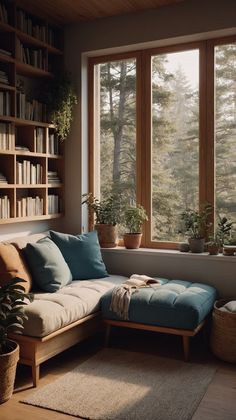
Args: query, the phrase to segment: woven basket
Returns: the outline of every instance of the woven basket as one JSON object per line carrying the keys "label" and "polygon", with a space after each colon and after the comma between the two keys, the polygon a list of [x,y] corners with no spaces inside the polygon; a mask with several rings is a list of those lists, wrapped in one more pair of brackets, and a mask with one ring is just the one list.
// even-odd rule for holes
{"label": "woven basket", "polygon": [[230,301],[236,299],[232,299],[224,300],[223,299],[215,302],[212,317],[212,321],[211,338],[210,340],[212,352],[221,359],[232,363],[236,363],[236,313],[223,311],[219,309],[225,304]]}
{"label": "woven basket", "polygon": [[8,340],[13,350],[8,353],[4,354],[0,354],[0,404],[8,400],[12,396],[14,385],[16,370],[17,363],[19,359],[19,346],[15,341]]}

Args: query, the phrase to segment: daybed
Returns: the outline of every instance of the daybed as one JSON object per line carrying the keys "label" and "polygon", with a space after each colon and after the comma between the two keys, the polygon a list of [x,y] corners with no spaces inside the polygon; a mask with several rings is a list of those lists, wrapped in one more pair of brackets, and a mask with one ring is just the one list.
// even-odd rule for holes
{"label": "daybed", "polygon": [[[184,350],[186,360],[188,356],[189,337],[194,335],[203,327],[206,317],[211,311],[216,295],[216,290],[209,286],[176,280],[169,281],[165,279],[161,279],[162,285],[160,290],[144,289],[133,295],[130,305],[130,321],[122,321],[110,311],[110,302],[112,289],[126,280],[124,276],[112,275],[108,276],[105,266],[102,260],[96,232],[77,236],[63,234],[51,231],[51,238],[45,237],[45,233],[19,238],[8,243],[0,244],[0,284],[12,277],[17,276],[26,280],[26,291],[33,290],[35,300],[24,308],[29,319],[24,324],[24,335],[15,334],[11,336],[20,344],[20,363],[31,366],[34,386],[38,384],[40,364],[55,355],[86,338],[100,329],[104,320],[107,325],[107,339],[112,325],[151,330],[175,334],[183,337]],[[56,257],[56,264],[52,260]]]}

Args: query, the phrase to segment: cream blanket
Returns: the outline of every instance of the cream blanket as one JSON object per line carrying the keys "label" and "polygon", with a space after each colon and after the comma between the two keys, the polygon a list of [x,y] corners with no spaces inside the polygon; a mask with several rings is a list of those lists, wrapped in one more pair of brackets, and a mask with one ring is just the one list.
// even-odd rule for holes
{"label": "cream blanket", "polygon": [[118,316],[124,320],[129,320],[129,307],[132,294],[136,293],[139,289],[147,287],[151,287],[153,288],[160,287],[161,283],[159,280],[143,275],[133,274],[129,279],[113,289],[110,307],[111,311],[116,313]]}

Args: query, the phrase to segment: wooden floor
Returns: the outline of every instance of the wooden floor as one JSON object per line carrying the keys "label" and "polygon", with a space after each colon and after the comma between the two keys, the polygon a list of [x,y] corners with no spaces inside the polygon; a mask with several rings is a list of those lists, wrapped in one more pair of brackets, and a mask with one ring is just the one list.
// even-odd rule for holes
{"label": "wooden floor", "polygon": [[[191,362],[214,364],[217,368],[215,375],[208,389],[192,419],[193,420],[236,420],[236,365],[232,365],[218,360],[212,355],[207,346],[201,333],[199,335],[191,339]],[[147,354],[155,354],[160,357],[166,357],[182,359],[182,345],[180,337],[142,331],[138,331],[115,328],[111,334],[111,347],[122,348],[126,350],[144,352]],[[14,395],[9,401],[0,406],[0,420],[68,420],[73,417],[48,410],[30,406],[20,403],[19,400],[33,391],[30,376],[30,368],[23,366],[18,366]],[[54,380],[86,360],[97,352],[103,345],[103,336],[96,336],[74,347],[44,363],[41,368],[41,372],[40,387]]]}

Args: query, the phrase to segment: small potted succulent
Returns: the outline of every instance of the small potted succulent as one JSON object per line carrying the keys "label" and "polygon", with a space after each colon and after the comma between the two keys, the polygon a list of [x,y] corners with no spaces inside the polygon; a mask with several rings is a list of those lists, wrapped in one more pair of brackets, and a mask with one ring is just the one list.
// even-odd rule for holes
{"label": "small potted succulent", "polygon": [[207,244],[207,248],[210,255],[216,255],[223,250],[223,246],[227,244],[231,245],[230,242],[231,241],[230,236],[232,228],[233,222],[230,222],[225,216],[221,217],[219,214],[218,218],[217,227],[215,233],[215,235],[209,237],[209,241]]}
{"label": "small potted succulent", "polygon": [[139,205],[135,206],[130,206],[125,209],[124,214],[124,225],[128,228],[129,232],[124,234],[124,244],[127,249],[135,249],[139,248],[141,244],[142,234],[142,226],[144,222],[148,220],[148,217],[146,211],[143,206]]}
{"label": "small potted succulent", "polygon": [[0,385],[0,404],[5,402],[12,396],[14,385],[16,369],[17,363],[19,359],[19,344],[9,338],[9,333],[21,332],[23,329],[23,325],[24,319],[28,319],[24,313],[24,307],[27,303],[26,300],[31,302],[33,299],[33,295],[25,292],[24,288],[20,283],[25,282],[25,280],[15,277],[3,286],[0,286],[0,378],[1,376]]}
{"label": "small potted succulent", "polygon": [[211,225],[208,219],[212,211],[212,206],[209,204],[205,204],[199,211],[188,209],[181,213],[181,219],[184,224],[185,234],[189,237],[188,242],[189,240],[190,251],[193,253],[200,253],[204,252],[205,238],[208,230]]}
{"label": "small potted succulent", "polygon": [[87,204],[88,208],[92,213],[95,217],[95,224],[94,226],[97,231],[98,235],[99,242],[101,247],[107,248],[112,247],[116,247],[118,234],[117,233],[117,225],[120,221],[121,213],[121,209],[120,200],[117,195],[111,194],[106,195],[103,200],[99,200],[90,193],[82,194],[82,204]]}

